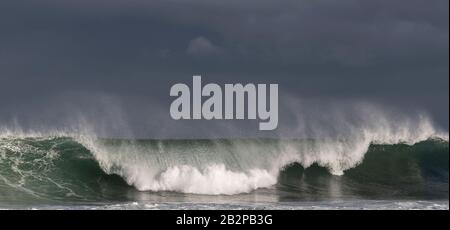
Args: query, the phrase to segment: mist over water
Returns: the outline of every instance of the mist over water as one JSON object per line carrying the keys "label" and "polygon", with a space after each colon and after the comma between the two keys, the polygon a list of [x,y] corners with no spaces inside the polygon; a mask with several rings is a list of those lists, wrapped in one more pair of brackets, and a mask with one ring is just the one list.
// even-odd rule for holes
{"label": "mist over water", "polygon": [[[277,129],[272,131],[258,131],[258,121],[252,120],[172,120],[169,113],[170,102],[168,94],[166,104],[148,98],[144,100],[132,97],[127,97],[98,92],[68,92],[57,96],[50,100],[37,101],[33,113],[19,109],[22,107],[13,108],[8,112],[0,114],[0,129],[22,133],[75,133],[97,137],[112,138],[141,139],[237,138],[256,138],[260,137],[279,138],[320,138],[338,139],[342,137],[361,136],[361,132],[393,133],[391,129],[401,129],[406,133],[418,126],[431,126],[427,128],[443,134],[448,133],[448,127],[438,125],[426,111],[419,108],[400,107],[361,100],[349,99],[302,98],[285,92],[280,94],[279,111],[279,125]],[[394,130],[400,134],[400,130]]]}

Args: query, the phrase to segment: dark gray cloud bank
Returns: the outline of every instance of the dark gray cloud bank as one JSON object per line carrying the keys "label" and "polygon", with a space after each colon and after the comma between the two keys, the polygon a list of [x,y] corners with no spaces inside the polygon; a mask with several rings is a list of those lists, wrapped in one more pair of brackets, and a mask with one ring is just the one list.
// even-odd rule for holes
{"label": "dark gray cloud bank", "polygon": [[[280,87],[280,105],[293,108],[286,98],[310,101],[300,109],[308,111],[329,105],[345,104],[350,101],[367,101],[393,110],[411,114],[421,111],[430,115],[439,127],[448,131],[449,101],[449,4],[448,0],[360,1],[353,0],[281,1],[254,0],[248,1],[198,1],[90,0],[68,1],[46,0],[36,1],[14,0],[1,0],[0,8],[0,124],[18,123],[22,126],[66,126],[78,116],[119,132],[126,130],[136,136],[158,136],[189,135],[193,132],[213,132],[211,126],[230,127],[229,123],[171,121],[168,113],[170,104],[169,89],[175,83],[182,82],[189,83],[193,74],[202,74],[204,82],[227,83],[278,83]],[[280,108],[280,130],[293,124],[295,115]],[[257,130],[256,122],[249,125],[249,129]]]}

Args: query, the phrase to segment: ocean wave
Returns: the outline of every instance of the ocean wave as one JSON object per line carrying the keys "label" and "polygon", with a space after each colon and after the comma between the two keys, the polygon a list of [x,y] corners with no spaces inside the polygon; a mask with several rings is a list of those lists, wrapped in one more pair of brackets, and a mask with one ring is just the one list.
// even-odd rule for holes
{"label": "ocean wave", "polygon": [[[76,129],[62,131],[40,132],[5,129],[0,129],[0,185],[3,192],[0,199],[16,199],[18,194],[35,199],[72,199],[76,200],[119,199],[127,200],[140,191],[163,192],[167,191],[193,194],[216,195],[231,195],[251,192],[260,189],[272,189],[284,193],[288,190],[289,196],[321,194],[325,197],[341,197],[347,194],[367,195],[372,190],[390,194],[443,194],[448,197],[448,133],[438,131],[429,119],[420,116],[416,119],[390,119],[375,112],[363,109],[358,119],[349,121],[334,114],[331,126],[322,127],[316,122],[311,123],[316,129],[302,127],[303,132],[311,136],[299,138],[205,139],[144,140],[100,138],[85,124]],[[406,192],[401,192],[405,184],[413,184]],[[371,183],[377,185],[376,189],[363,187]],[[332,127],[328,133],[324,127]],[[435,185],[439,189],[430,189]]]}
{"label": "ocean wave", "polygon": [[[215,195],[230,195],[250,192],[262,188],[305,195],[329,197],[336,196],[345,196],[345,193],[360,195],[367,192],[367,184],[375,184],[380,194],[402,192],[406,195],[419,195],[437,193],[440,197],[448,195],[448,140],[434,136],[419,138],[415,141],[404,139],[398,139],[396,144],[389,140],[387,145],[373,141],[356,144],[342,140],[227,139],[207,140],[139,140],[87,138],[83,136],[71,137],[23,137],[5,136],[0,138],[0,186],[2,190],[0,201],[24,200],[123,200],[134,199],[138,191],[171,191],[185,193]],[[334,191],[332,183],[337,183],[340,191]],[[439,186],[438,190],[431,186]]]}

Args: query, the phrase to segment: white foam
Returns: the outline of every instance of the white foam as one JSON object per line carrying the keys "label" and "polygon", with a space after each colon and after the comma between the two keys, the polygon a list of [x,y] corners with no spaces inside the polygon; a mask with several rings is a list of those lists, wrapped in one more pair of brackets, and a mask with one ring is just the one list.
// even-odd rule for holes
{"label": "white foam", "polygon": [[273,185],[276,183],[277,179],[275,175],[265,170],[255,169],[249,170],[246,172],[235,172],[226,169],[225,165],[220,164],[218,165],[211,165],[202,170],[186,165],[170,167],[152,180],[139,177],[134,177],[137,179],[133,184],[140,190],[163,191],[174,191],[186,193],[205,194],[210,194],[214,195],[221,194],[225,194],[229,195],[239,193],[246,193],[261,187],[268,187]]}

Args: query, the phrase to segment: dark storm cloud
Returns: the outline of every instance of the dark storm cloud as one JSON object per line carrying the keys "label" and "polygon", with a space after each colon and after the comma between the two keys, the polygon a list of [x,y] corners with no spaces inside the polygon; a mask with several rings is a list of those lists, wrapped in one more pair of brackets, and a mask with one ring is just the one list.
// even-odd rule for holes
{"label": "dark storm cloud", "polygon": [[102,0],[58,1],[54,0],[26,1],[3,0],[0,4],[0,85],[1,119],[9,114],[27,114],[61,94],[69,92],[102,92],[143,106],[151,100],[163,107],[169,105],[168,90],[173,83],[182,81],[187,82],[193,74],[202,74],[210,82],[278,82],[283,91],[303,97],[368,99],[407,108],[414,107],[423,108],[430,112],[444,128],[448,130],[448,4],[447,0],[370,1],[332,0],[304,1],[237,1],[180,1]]}

